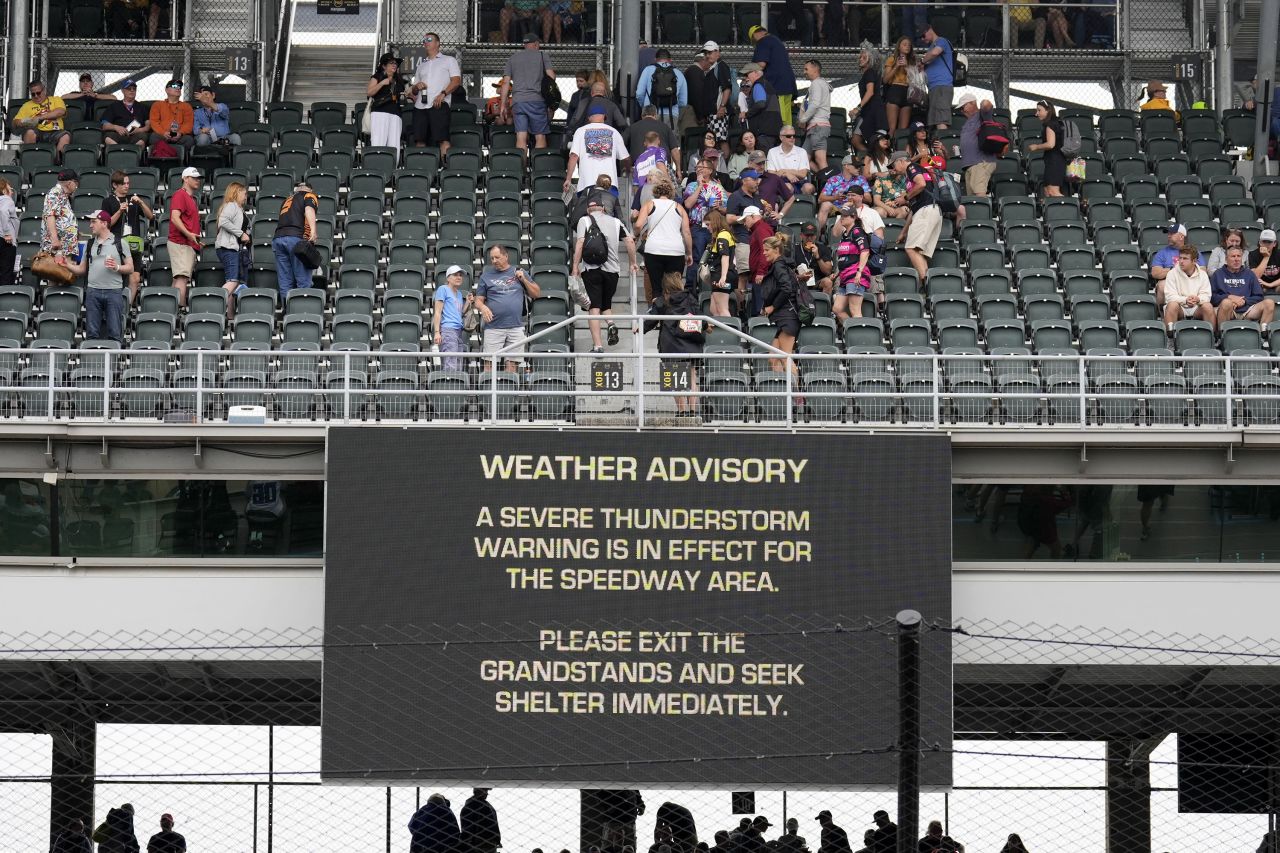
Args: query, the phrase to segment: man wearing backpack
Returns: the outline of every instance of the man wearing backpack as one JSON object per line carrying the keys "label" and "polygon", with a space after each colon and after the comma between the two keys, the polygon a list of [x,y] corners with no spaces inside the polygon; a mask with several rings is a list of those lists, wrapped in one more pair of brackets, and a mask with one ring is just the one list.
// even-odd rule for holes
{"label": "man wearing backpack", "polygon": [[655,53],[655,64],[644,69],[641,73],[637,84],[636,97],[641,108],[651,105],[657,107],[660,117],[672,127],[676,125],[681,111],[688,105],[688,86],[684,74],[672,64],[670,52],[662,47]]}
{"label": "man wearing backpack", "polygon": [[[590,196],[587,203],[587,213],[576,224],[576,238],[571,274],[581,277],[590,302],[589,312],[592,317],[605,316],[612,318],[612,306],[620,275],[619,244],[624,240],[629,258],[629,268],[633,275],[638,272],[635,243],[631,235],[624,230],[620,221],[606,213],[599,197]],[[604,353],[599,320],[590,320],[589,327],[593,343],[592,354]],[[607,342],[610,347],[619,342],[619,330],[610,318],[607,324]]]}
{"label": "man wearing backpack", "polygon": [[958,101],[965,118],[960,137],[961,165],[963,172],[965,191],[967,195],[986,196],[999,159],[999,155],[991,150],[996,133],[989,133],[984,136],[980,135],[980,131],[988,130],[1000,124],[994,118],[994,105],[989,101],[984,101],[980,107],[973,93],[965,93]]}
{"label": "man wearing backpack", "polygon": [[79,263],[68,263],[68,269],[77,275],[87,275],[87,289],[85,302],[86,318],[86,340],[111,339],[123,347],[123,330],[126,301],[124,288],[126,279],[133,271],[132,257],[121,241],[111,230],[111,215],[100,209],[86,217],[90,221],[91,238],[88,242]]}
{"label": "man wearing backpack", "polygon": [[500,90],[501,117],[505,118],[514,115],[517,148],[527,151],[529,133],[534,135],[535,147],[541,149],[547,147],[547,136],[550,132],[550,120],[543,94],[543,82],[546,77],[555,78],[555,73],[545,55],[540,48],[540,39],[531,32],[523,38],[524,48],[509,57],[505,66],[503,80],[507,81]]}
{"label": "man wearing backpack", "polygon": [[952,108],[952,100],[955,76],[955,62],[954,51],[948,39],[939,35],[930,22],[921,26],[921,36],[928,49],[922,58],[929,88],[926,124],[938,130],[948,129]]}

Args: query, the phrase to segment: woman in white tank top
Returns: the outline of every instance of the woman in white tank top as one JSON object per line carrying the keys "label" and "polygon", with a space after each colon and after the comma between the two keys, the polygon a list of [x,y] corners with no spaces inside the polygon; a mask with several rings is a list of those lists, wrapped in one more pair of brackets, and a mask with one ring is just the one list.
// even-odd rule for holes
{"label": "woman in white tank top", "polygon": [[688,216],[684,206],[674,200],[675,188],[667,175],[655,174],[649,179],[653,197],[641,207],[634,228],[644,241],[643,255],[647,280],[646,296],[650,301],[663,292],[662,283],[663,276],[668,273],[684,274],[684,270],[692,263],[692,241]]}

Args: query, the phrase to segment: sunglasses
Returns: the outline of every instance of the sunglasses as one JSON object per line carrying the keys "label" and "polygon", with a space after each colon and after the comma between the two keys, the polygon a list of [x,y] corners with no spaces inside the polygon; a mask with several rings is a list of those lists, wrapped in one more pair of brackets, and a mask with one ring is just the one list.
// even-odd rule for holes
{"label": "sunglasses", "polygon": [[781,138],[795,138],[796,134],[781,134]]}

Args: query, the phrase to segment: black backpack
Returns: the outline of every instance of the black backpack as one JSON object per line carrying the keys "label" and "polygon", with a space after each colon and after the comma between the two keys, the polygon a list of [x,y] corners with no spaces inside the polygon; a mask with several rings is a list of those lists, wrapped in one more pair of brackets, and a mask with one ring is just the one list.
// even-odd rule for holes
{"label": "black backpack", "polygon": [[558,85],[553,77],[548,74],[544,74],[541,92],[545,105],[550,109],[557,109],[561,102],[561,93]]}
{"label": "black backpack", "polygon": [[658,106],[670,106],[676,102],[677,92],[676,72],[672,66],[655,65],[651,81],[651,87],[650,91],[651,99]]}
{"label": "black backpack", "polygon": [[1009,127],[1002,122],[993,119],[980,122],[978,130],[978,143],[980,151],[989,155],[1001,156],[1007,151],[1011,142],[1011,135]]}
{"label": "black backpack", "polygon": [[594,266],[601,266],[607,261],[609,253],[609,245],[606,237],[594,216],[587,214],[589,223],[584,236],[581,257],[582,262]]}
{"label": "black backpack", "polygon": [[804,284],[797,281],[795,289],[794,306],[801,326],[811,326],[816,318],[816,306],[814,298],[809,288]]}

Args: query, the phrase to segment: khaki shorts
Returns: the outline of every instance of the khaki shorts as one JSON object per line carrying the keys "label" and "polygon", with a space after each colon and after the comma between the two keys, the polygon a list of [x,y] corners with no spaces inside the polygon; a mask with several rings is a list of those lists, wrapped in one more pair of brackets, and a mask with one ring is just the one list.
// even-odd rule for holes
{"label": "khaki shorts", "polygon": [[905,247],[918,250],[924,255],[931,258],[939,240],[942,228],[942,217],[940,208],[935,204],[924,207],[912,214],[911,222],[908,228]]}
{"label": "khaki shorts", "polygon": [[513,347],[504,354],[504,360],[518,364],[521,360],[517,357],[526,350],[523,342],[527,336],[523,326],[508,328],[494,328],[486,326],[483,332],[483,351],[487,353],[494,353],[509,346]]}
{"label": "khaki shorts", "polygon": [[196,262],[197,254],[195,249],[186,245],[170,242],[169,247],[169,257],[173,278],[183,278],[192,279]]}
{"label": "khaki shorts", "polygon": [[965,192],[969,195],[983,196],[988,194],[989,185],[997,164],[993,162],[980,162],[967,168],[964,173]]}
{"label": "khaki shorts", "polygon": [[742,241],[735,244],[734,267],[738,275],[749,274],[750,270],[750,246],[748,241]]}

